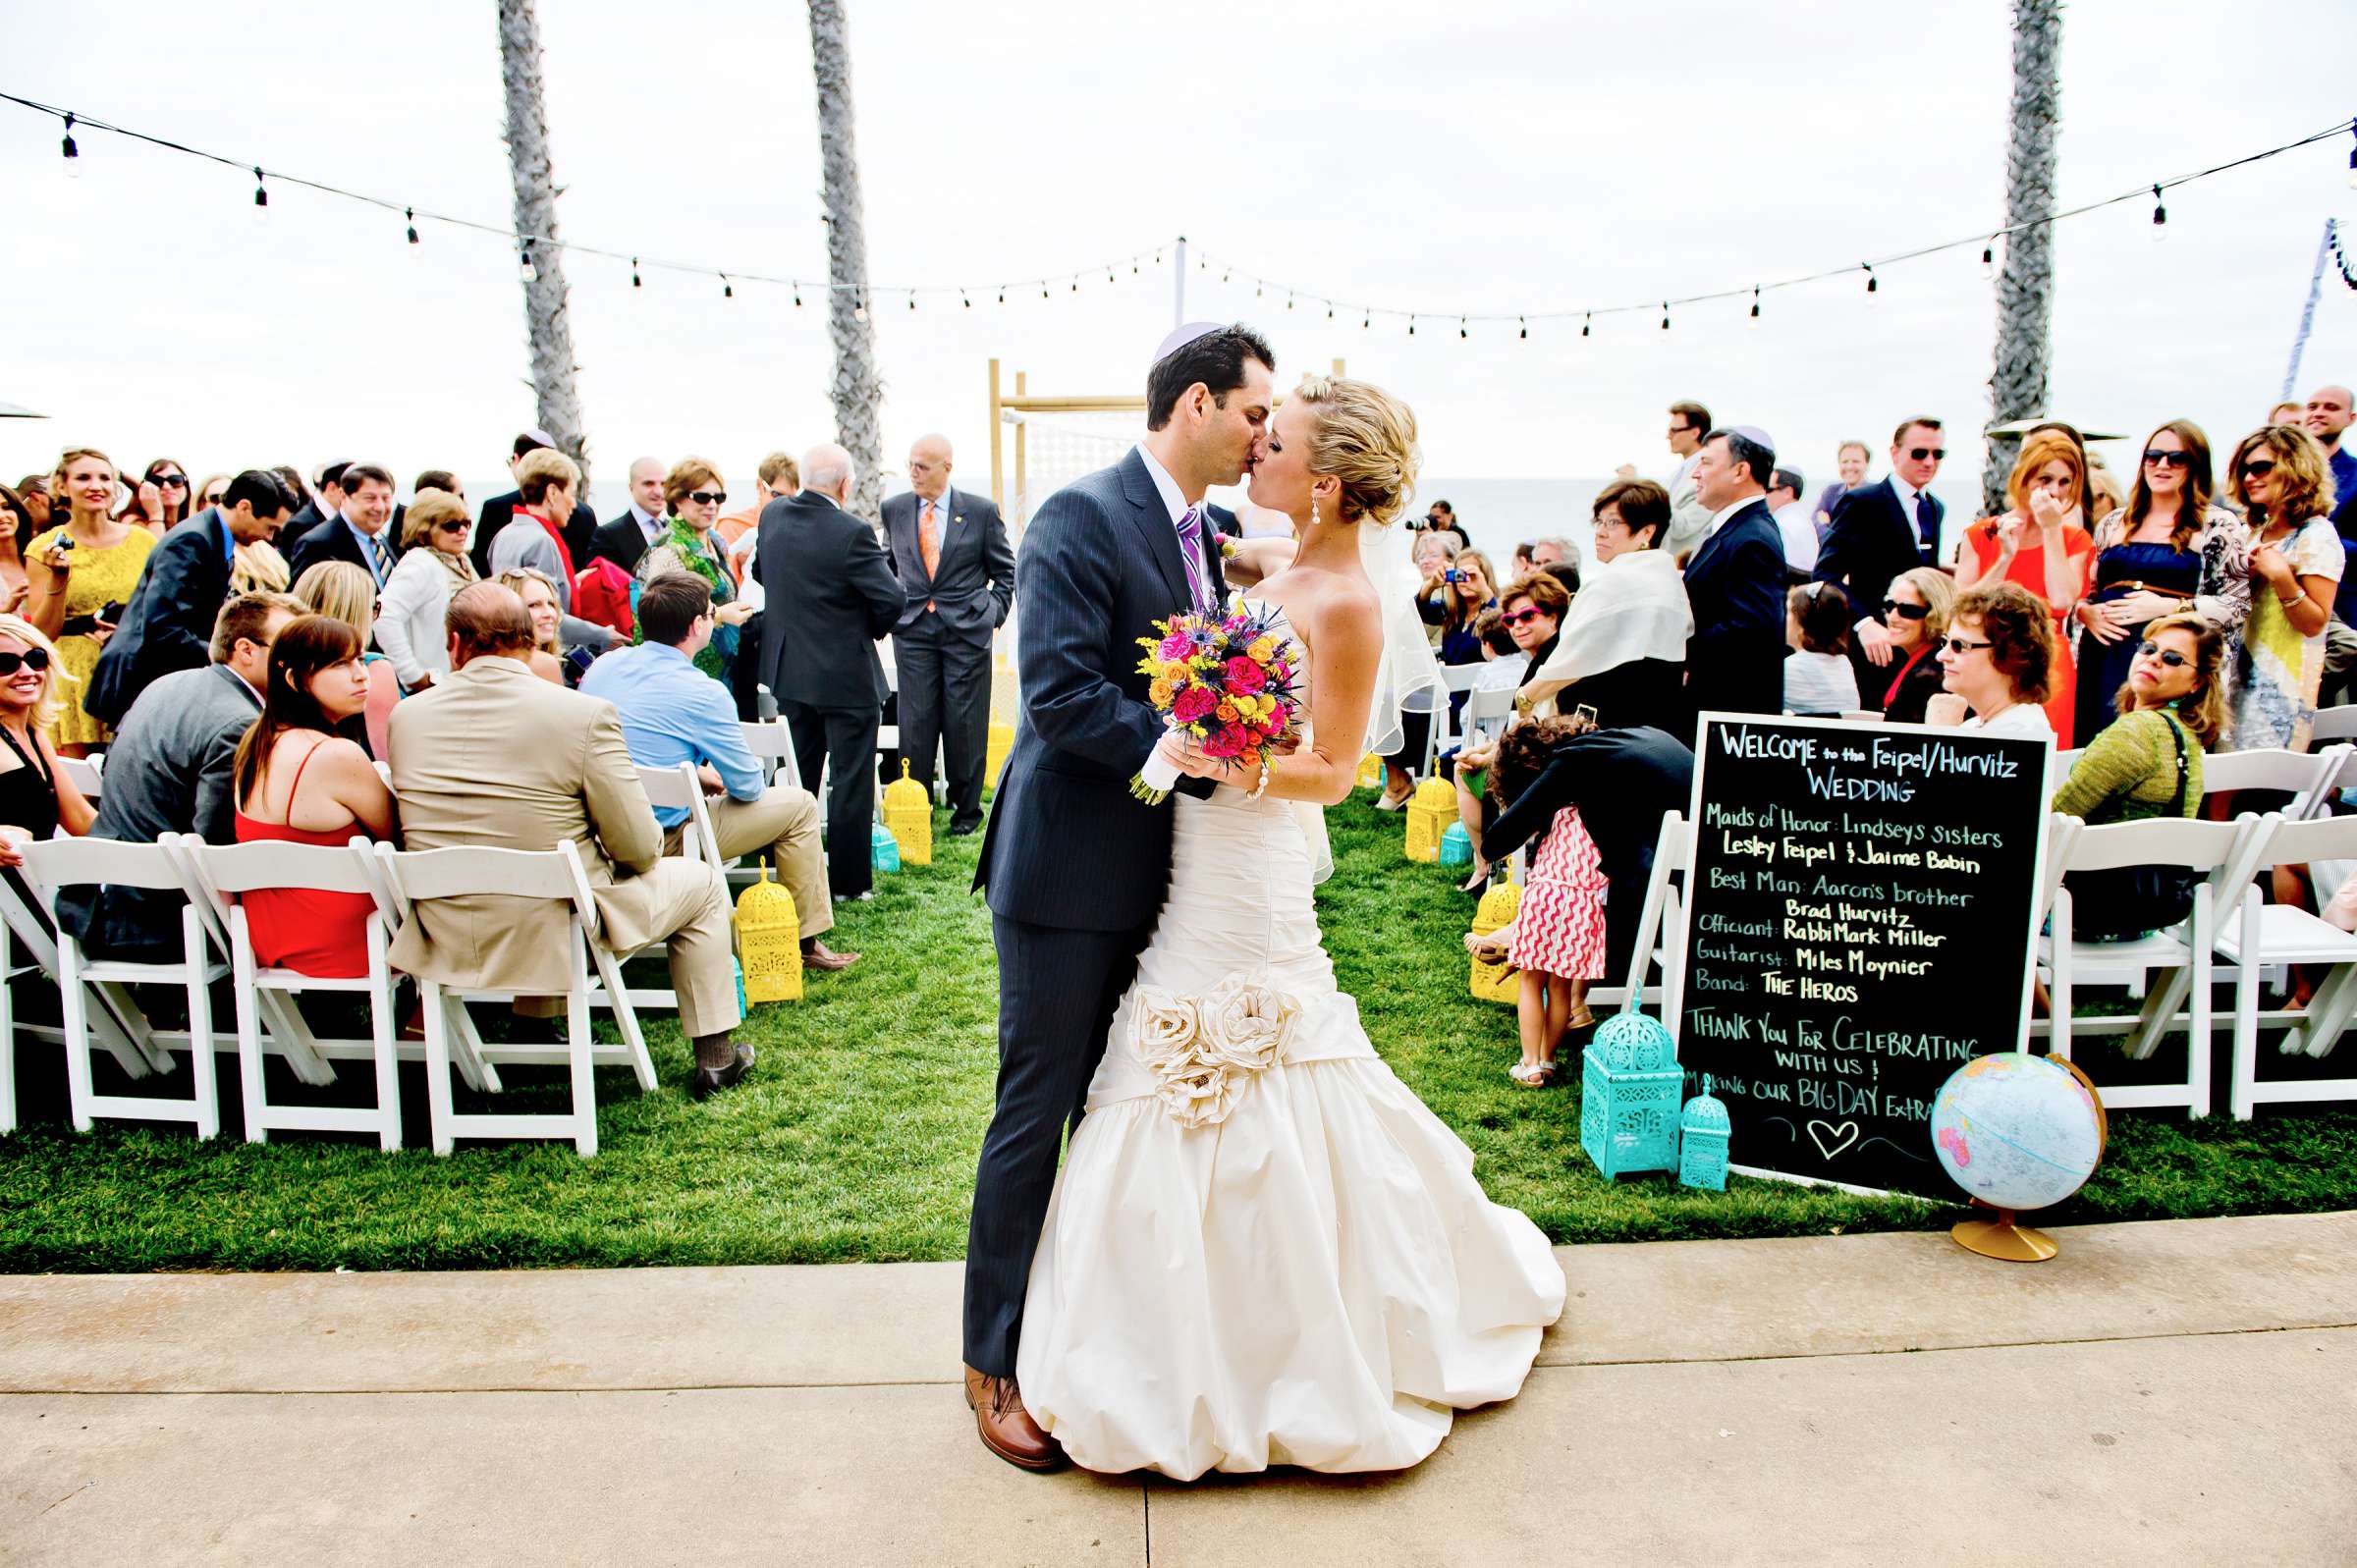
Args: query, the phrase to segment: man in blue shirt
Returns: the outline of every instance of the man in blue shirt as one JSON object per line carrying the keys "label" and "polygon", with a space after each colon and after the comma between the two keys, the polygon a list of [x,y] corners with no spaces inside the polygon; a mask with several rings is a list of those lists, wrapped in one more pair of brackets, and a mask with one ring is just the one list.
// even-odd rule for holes
{"label": "man in blue shirt", "polygon": [[[636,616],[644,643],[604,655],[582,676],[580,691],[616,705],[631,760],[641,767],[672,768],[683,762],[695,764],[711,800],[709,810],[722,857],[773,850],[779,877],[795,901],[804,966],[824,971],[848,968],[859,954],[832,952],[820,939],[835,924],[822,856],[818,805],[809,791],[790,785],[765,786],[761,769],[744,740],[730,689],[696,669],[691,660],[709,641],[713,626],[709,584],[692,573],[671,572],[642,587]],[[688,814],[685,808],[658,808],[654,815],[666,834],[665,853],[678,854]]]}

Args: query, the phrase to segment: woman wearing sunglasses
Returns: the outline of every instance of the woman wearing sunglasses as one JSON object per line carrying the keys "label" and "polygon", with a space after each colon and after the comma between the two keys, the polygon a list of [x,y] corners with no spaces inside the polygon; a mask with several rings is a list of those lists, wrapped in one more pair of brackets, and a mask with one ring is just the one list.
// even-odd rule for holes
{"label": "woman wearing sunglasses", "polygon": [[187,519],[195,512],[194,492],[185,466],[175,460],[160,458],[146,465],[139,490],[139,507],[149,508],[148,493],[151,486],[156,495],[151,509],[147,511],[147,521],[159,534]]}
{"label": "woman wearing sunglasses", "polygon": [[445,621],[448,602],[459,589],[478,579],[468,552],[472,524],[465,505],[455,494],[439,489],[419,490],[403,517],[402,553],[380,595],[374,630],[378,646],[386,653],[406,693],[426,688],[450,671]]}
{"label": "woman wearing sunglasses", "polygon": [[[1967,588],[1987,588],[2002,582],[2015,583],[2046,604],[2056,632],[2084,594],[2093,542],[2086,526],[2087,465],[2083,447],[2060,427],[2041,427],[2025,436],[2007,486],[2010,511],[1968,527],[1959,546],[1958,584]],[[2075,711],[2074,675],[2068,644],[2050,636],[2054,648],[2044,703],[2058,745],[2069,747]]]}
{"label": "woman wearing sunglasses", "polygon": [[1886,671],[1891,672],[1887,684],[1860,692],[1863,701],[1881,705],[1887,723],[1924,724],[1929,701],[1943,690],[1944,670],[1936,658],[1947,630],[1956,592],[1952,578],[1937,568],[1917,567],[1893,578],[1880,609],[1893,654],[1891,665],[1871,671],[1871,680],[1880,683]]}
{"label": "woman wearing sunglasses", "polygon": [[2194,610],[2222,628],[2229,658],[2250,607],[2249,535],[2240,518],[2214,503],[2213,456],[2203,431],[2189,420],[2170,420],[2154,431],[2144,445],[2138,478],[2126,507],[2103,518],[2094,531],[2094,587],[2074,613],[2081,629],[2076,661],[2081,674],[2072,731],[2081,745],[2091,745],[2120,710],[2115,707],[2150,625],[2162,617]]}
{"label": "woman wearing sunglasses", "polygon": [[1958,596],[1950,614],[1949,629],[1936,656],[1944,675],[1945,691],[1927,705],[1926,723],[1999,734],[2028,736],[2053,733],[2047,703],[2056,654],[2052,620],[2043,601],[2015,582],[1969,589]]}
{"label": "woman wearing sunglasses", "polygon": [[[715,628],[709,644],[694,657],[695,667],[727,685],[731,680],[742,624],[751,615],[751,606],[740,600],[714,530],[728,494],[717,470],[706,460],[691,457],[681,460],[665,478],[665,497],[673,514],[667,519],[667,532],[655,541],[655,547],[671,549],[685,568],[704,578],[711,589]],[[634,640],[642,640],[642,633],[634,631]]]}
{"label": "woman wearing sunglasses", "polygon": [[2228,491],[2246,507],[2250,531],[2250,608],[2235,668],[2234,735],[2240,748],[2307,747],[2322,674],[2327,627],[2338,582],[2344,574],[2345,550],[2329,517],[2335,498],[2323,451],[2304,428],[2272,424],[2245,437],[2237,446],[2228,469]]}
{"label": "woman wearing sunglasses", "polygon": [[58,767],[58,755],[46,732],[54,721],[59,700],[54,687],[60,670],[53,643],[29,622],[15,615],[0,615],[0,868],[22,864],[15,842],[24,838],[49,838],[61,831],[76,837],[87,833],[96,811]]}

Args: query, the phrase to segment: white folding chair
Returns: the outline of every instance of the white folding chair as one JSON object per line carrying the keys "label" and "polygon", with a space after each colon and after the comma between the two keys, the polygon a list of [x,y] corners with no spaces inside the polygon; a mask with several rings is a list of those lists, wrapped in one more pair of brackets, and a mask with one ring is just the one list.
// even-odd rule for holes
{"label": "white folding chair", "polygon": [[688,856],[699,863],[719,867],[723,866],[715,832],[694,764],[684,762],[665,768],[639,766],[636,771],[652,809],[685,809],[689,818],[683,826],[683,846]]}
{"label": "white folding chair", "polygon": [[[2357,1007],[2357,938],[2296,905],[2264,901],[2259,887],[2244,885],[2236,914],[2220,924],[2217,950],[2238,966],[2229,1108],[2236,1119],[2249,1119],[2261,1102],[2312,1102],[2357,1099],[2357,1077],[2298,1080],[2262,1080],[2258,1075],[2258,1032],[2262,1024],[2291,1026],[2280,1042],[2280,1054],[2321,1058],[2330,1054]],[[2287,821],[2271,815],[2249,857],[2255,871],[2321,860],[2357,858],[2357,816]],[[2291,964],[2326,965],[2330,971],[2305,1009],[2260,1014],[2261,971]]]}
{"label": "white folding chair", "polygon": [[2326,782],[2338,774],[2348,751],[2344,745],[2310,754],[2275,748],[2213,753],[2203,757],[2203,786],[2205,796],[2255,789],[2290,792],[2295,798],[2279,812],[2287,820],[2300,820],[2315,813]]}
{"label": "white folding chair", "polygon": [[87,800],[94,802],[99,799],[102,786],[102,773],[103,759],[101,755],[87,758],[58,758],[60,771]]}
{"label": "white folding chair", "polygon": [[1426,777],[1432,776],[1440,752],[1461,743],[1462,734],[1457,729],[1453,696],[1470,692],[1483,668],[1481,664],[1440,666],[1442,683],[1429,692],[1432,708],[1426,747],[1421,774]]}
{"label": "white folding chair", "polygon": [[1463,735],[1469,737],[1479,732],[1478,727],[1485,723],[1494,723],[1510,718],[1514,710],[1515,689],[1511,687],[1471,689],[1462,716]]}
{"label": "white folding chair", "polygon": [[1841,716],[1844,721],[1863,723],[1882,723],[1886,721],[1886,714],[1880,709],[1857,709],[1844,711]]}
{"label": "white folding chair", "polygon": [[[1657,1016],[1674,1032],[1681,1007],[1685,961],[1685,930],[1680,893],[1672,877],[1683,871],[1688,854],[1688,833],[1682,814],[1673,811],[1664,816],[1624,984],[1591,988],[1589,1002],[1624,1006],[1648,1002],[1657,1004]],[[1659,984],[1648,984],[1650,972],[1658,962],[1662,977]],[[1612,890],[1617,895],[1632,895],[1636,890]]]}
{"label": "white folding chair", "polygon": [[[271,1129],[375,1133],[384,1151],[401,1147],[396,997],[387,954],[390,937],[380,908],[372,907],[364,926],[368,974],[354,978],[326,978],[258,963],[242,896],[268,890],[295,889],[376,897],[372,845],[364,836],[355,836],[344,848],[265,840],[218,847],[189,834],[178,840],[200,911],[209,911],[226,940],[234,977],[244,1119],[248,1142],[265,1142]],[[268,1011],[273,1043],[306,1082],[334,1082],[333,1067],[321,1057],[301,1017],[296,997],[304,991],[366,995],[369,1004],[377,1104],[369,1108],[277,1106],[265,1094],[263,1014]],[[325,1080],[305,1071],[308,1062],[316,1062]]]}
{"label": "white folding chair", "polygon": [[2357,705],[2344,705],[2318,709],[2311,729],[2311,750],[2320,750],[2334,742],[2357,741]]}
{"label": "white folding chair", "polygon": [[[2134,1031],[2128,1054],[2136,1060],[2151,1056],[2190,997],[2187,1078],[2181,1084],[2098,1085],[2105,1104],[2113,1108],[2184,1107],[2192,1116],[2208,1114],[2211,1102],[2213,954],[2221,918],[2236,905],[2233,891],[2248,879],[2244,850],[2264,829],[2257,818],[2246,816],[2233,824],[2184,819],[2157,819],[2091,827],[2069,820],[2056,834],[2060,851],[2050,860],[2051,933],[2039,943],[2040,961],[2049,974],[2052,1000],[2047,1027],[2053,1054],[2070,1060],[2075,1036]],[[2068,872],[2109,870],[2141,865],[2170,866],[2201,874],[2190,916],[2170,929],[2126,942],[2080,942],[2072,937],[2072,895],[2062,877]],[[2168,980],[2148,995],[2138,1017],[2074,1020],[2072,999],[2075,970],[2118,966],[2168,971]]]}
{"label": "white folding chair", "polygon": [[796,788],[802,785],[790,730],[782,720],[771,719],[758,722],[740,721],[744,740],[757,760],[763,763],[773,780],[780,779]]}
{"label": "white folding chair", "polygon": [[[14,1012],[13,981],[39,973],[54,982],[60,970],[56,945],[45,915],[46,899],[32,880],[0,875],[0,1134],[13,1130],[19,1121],[15,1088],[15,1053],[20,1036],[65,1046],[64,1027],[21,1022]],[[116,985],[104,984],[89,988],[99,1004],[87,1014],[93,1042],[109,1053],[129,1077],[143,1077],[153,1070],[170,1070],[172,1062],[127,991]],[[18,962],[19,947],[27,961]]]}
{"label": "white folding chair", "polygon": [[[381,843],[374,848],[380,870],[407,919],[420,900],[472,895],[541,898],[568,905],[570,975],[566,993],[566,1041],[557,1057],[571,1068],[571,1109],[553,1114],[460,1114],[453,1107],[450,989],[422,977],[426,1073],[433,1151],[447,1156],[458,1137],[571,1138],[580,1156],[594,1156],[598,1146],[593,1068],[600,1056],[590,1027],[592,959],[625,1027],[626,1042],[643,1089],[654,1087],[652,1064],[644,1054],[614,958],[593,939],[597,916],[576,847],[569,839],[544,852],[464,847],[403,852]],[[548,1052],[521,1053],[503,1047],[485,1049],[506,1060],[548,1059]],[[491,988],[469,988],[465,997],[512,1000],[526,993]]]}
{"label": "white folding chair", "polygon": [[[98,885],[186,894],[186,879],[170,845],[132,843],[87,838],[64,838],[22,844],[27,872],[44,892],[55,937],[72,1120],[78,1132],[90,1130],[97,1116],[192,1122],[198,1139],[208,1139],[220,1130],[209,985],[229,972],[208,950],[199,910],[192,902],[181,909],[181,958],[172,961],[148,962],[88,958],[72,933],[56,921],[57,893],[65,888]],[[163,984],[181,986],[187,995],[193,1093],[192,1099],[96,1094],[93,1083],[90,986],[102,984]],[[160,1070],[170,1070],[169,1054],[150,1050],[149,1062]]]}

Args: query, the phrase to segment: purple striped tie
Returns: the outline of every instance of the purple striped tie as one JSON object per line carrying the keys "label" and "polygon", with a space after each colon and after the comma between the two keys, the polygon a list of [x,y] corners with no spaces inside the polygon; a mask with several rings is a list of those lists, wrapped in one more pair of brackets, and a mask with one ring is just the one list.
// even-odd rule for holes
{"label": "purple striped tie", "polygon": [[1202,511],[1200,505],[1187,508],[1176,524],[1181,544],[1182,561],[1189,586],[1190,608],[1199,614],[1209,609],[1202,558]]}

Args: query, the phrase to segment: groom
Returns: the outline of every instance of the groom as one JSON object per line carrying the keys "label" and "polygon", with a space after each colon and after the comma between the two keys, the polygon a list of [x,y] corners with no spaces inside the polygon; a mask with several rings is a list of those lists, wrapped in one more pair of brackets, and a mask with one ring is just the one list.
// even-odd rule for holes
{"label": "groom", "polygon": [[[1265,341],[1245,327],[1193,323],[1166,338],[1147,378],[1147,435],[1120,461],[1054,494],[1029,521],[1016,561],[1020,715],[983,843],[974,887],[986,890],[1000,968],[1000,1061],[995,1111],[979,1159],[968,1242],[964,1307],[965,1388],[983,1443],[1007,1462],[1035,1471],[1055,1464],[1060,1452],[1025,1410],[1014,1378],[1027,1278],[1054,1183],[1063,1126],[1076,1123],[1116,1007],[1131,980],[1166,894],[1171,871],[1172,810],[1139,803],[1128,786],[1164,731],[1137,667],[1138,642],[1159,619],[1220,605],[1226,595],[1217,534],[1202,501],[1208,486],[1236,484],[1260,458],[1273,397],[1274,354]],[[1208,794],[1209,785],[1183,779],[1178,786]]]}

